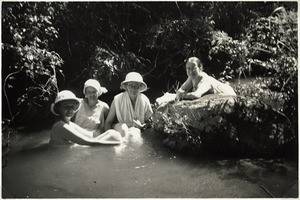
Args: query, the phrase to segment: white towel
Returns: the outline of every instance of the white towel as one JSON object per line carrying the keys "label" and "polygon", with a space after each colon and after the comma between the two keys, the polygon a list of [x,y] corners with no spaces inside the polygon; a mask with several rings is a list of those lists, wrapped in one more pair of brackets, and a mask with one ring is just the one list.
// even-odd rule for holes
{"label": "white towel", "polygon": [[164,95],[156,99],[156,102],[159,107],[161,105],[172,101],[175,101],[176,97],[176,94],[175,93],[171,93],[168,92],[164,93]]}
{"label": "white towel", "polygon": [[115,102],[116,114],[117,118],[120,123],[126,123],[128,127],[132,127],[133,125],[133,120],[138,120],[143,124],[145,123],[145,119],[148,119],[152,114],[153,113],[149,99],[143,94],[141,93],[138,94],[134,107],[132,104],[129,95],[127,91],[124,92],[115,96],[114,101]]}

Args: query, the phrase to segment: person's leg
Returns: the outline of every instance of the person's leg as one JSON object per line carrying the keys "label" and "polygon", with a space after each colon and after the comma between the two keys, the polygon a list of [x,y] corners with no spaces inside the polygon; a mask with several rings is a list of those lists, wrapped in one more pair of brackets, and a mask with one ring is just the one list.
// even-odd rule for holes
{"label": "person's leg", "polygon": [[54,130],[57,134],[61,138],[64,140],[71,141],[71,142],[83,145],[87,145],[106,144],[118,144],[121,142],[119,141],[107,141],[100,139],[89,137],[89,131],[86,130],[75,124],[71,122],[69,123],[71,124],[62,124],[58,126],[56,126]]}

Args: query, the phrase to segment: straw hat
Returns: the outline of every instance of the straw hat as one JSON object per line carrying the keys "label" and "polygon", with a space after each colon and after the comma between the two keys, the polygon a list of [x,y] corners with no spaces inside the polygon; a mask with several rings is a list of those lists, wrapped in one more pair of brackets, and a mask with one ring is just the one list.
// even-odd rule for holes
{"label": "straw hat", "polygon": [[58,105],[56,104],[62,101],[69,100],[75,100],[77,102],[78,106],[76,110],[76,112],[79,107],[79,101],[77,97],[76,97],[74,93],[68,90],[64,90],[58,93],[56,98],[54,102],[54,103],[51,104],[51,112],[55,115],[59,116],[59,114],[57,112],[57,108],[54,106]]}
{"label": "straw hat", "polygon": [[83,94],[85,94],[85,90],[87,87],[91,87],[95,88],[98,92],[98,94],[99,96],[108,91],[105,87],[101,87],[100,83],[97,80],[93,79],[89,79],[84,83]]}
{"label": "straw hat", "polygon": [[126,90],[125,84],[129,82],[137,82],[142,84],[142,86],[140,88],[140,92],[142,92],[146,90],[147,90],[147,85],[143,80],[143,78],[139,73],[135,72],[131,72],[127,74],[124,81],[121,84],[121,88],[125,90]]}

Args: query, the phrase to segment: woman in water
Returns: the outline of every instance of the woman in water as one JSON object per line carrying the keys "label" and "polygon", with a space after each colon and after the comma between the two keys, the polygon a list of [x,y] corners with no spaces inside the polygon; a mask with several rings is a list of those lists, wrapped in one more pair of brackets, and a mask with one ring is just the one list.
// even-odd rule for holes
{"label": "woman in water", "polygon": [[81,127],[93,133],[93,137],[95,137],[99,135],[104,132],[104,122],[109,110],[109,106],[104,102],[100,100],[99,99],[99,98],[102,94],[107,92],[107,89],[105,87],[101,87],[100,83],[97,80],[93,79],[88,79],[84,84],[83,90],[83,94],[85,95],[84,99],[81,99],[79,108],[75,116],[75,118],[74,122]]}
{"label": "woman in water", "polygon": [[71,91],[67,90],[62,90],[64,91],[59,92],[54,102],[51,106],[51,110],[53,114],[59,116],[59,120],[53,125],[49,143],[52,144],[70,144],[75,143],[83,145],[111,144],[120,144],[122,139],[121,135],[116,131],[110,130],[98,136],[93,138],[90,131],[84,129],[79,126],[71,121],[71,119],[74,115],[74,113],[78,110],[79,104],[79,100]]}
{"label": "woman in water", "polygon": [[105,122],[105,130],[108,130],[112,128],[120,132],[124,137],[128,133],[140,132],[140,129],[144,128],[149,120],[153,112],[149,99],[142,93],[147,89],[147,85],[143,80],[143,78],[139,73],[135,72],[131,72],[126,75],[125,80],[121,84],[121,89],[124,89],[125,91],[115,96],[110,108],[109,113]]}

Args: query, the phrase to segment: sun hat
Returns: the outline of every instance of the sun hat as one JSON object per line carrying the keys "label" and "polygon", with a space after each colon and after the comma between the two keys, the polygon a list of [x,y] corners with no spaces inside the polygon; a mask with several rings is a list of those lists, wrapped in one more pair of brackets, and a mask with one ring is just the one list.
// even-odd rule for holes
{"label": "sun hat", "polygon": [[97,80],[93,79],[89,79],[84,83],[83,94],[85,94],[85,90],[87,87],[91,87],[95,88],[98,92],[99,96],[108,91],[105,87],[101,87],[100,83]]}
{"label": "sun hat", "polygon": [[56,103],[62,102],[60,101],[71,100],[75,100],[78,104],[78,106],[76,110],[76,112],[79,106],[79,100],[75,95],[74,93],[68,90],[64,90],[58,93],[56,98],[54,102],[54,103],[51,104],[51,112],[55,115],[59,116],[59,115],[56,111],[56,107],[54,106],[58,104]]}
{"label": "sun hat", "polygon": [[139,73],[135,72],[131,72],[127,74],[124,81],[121,84],[121,88],[125,90],[126,90],[125,85],[126,83],[131,82],[137,82],[142,84],[142,86],[140,88],[140,92],[142,92],[146,90],[147,90],[147,85],[143,80],[143,78]]}

